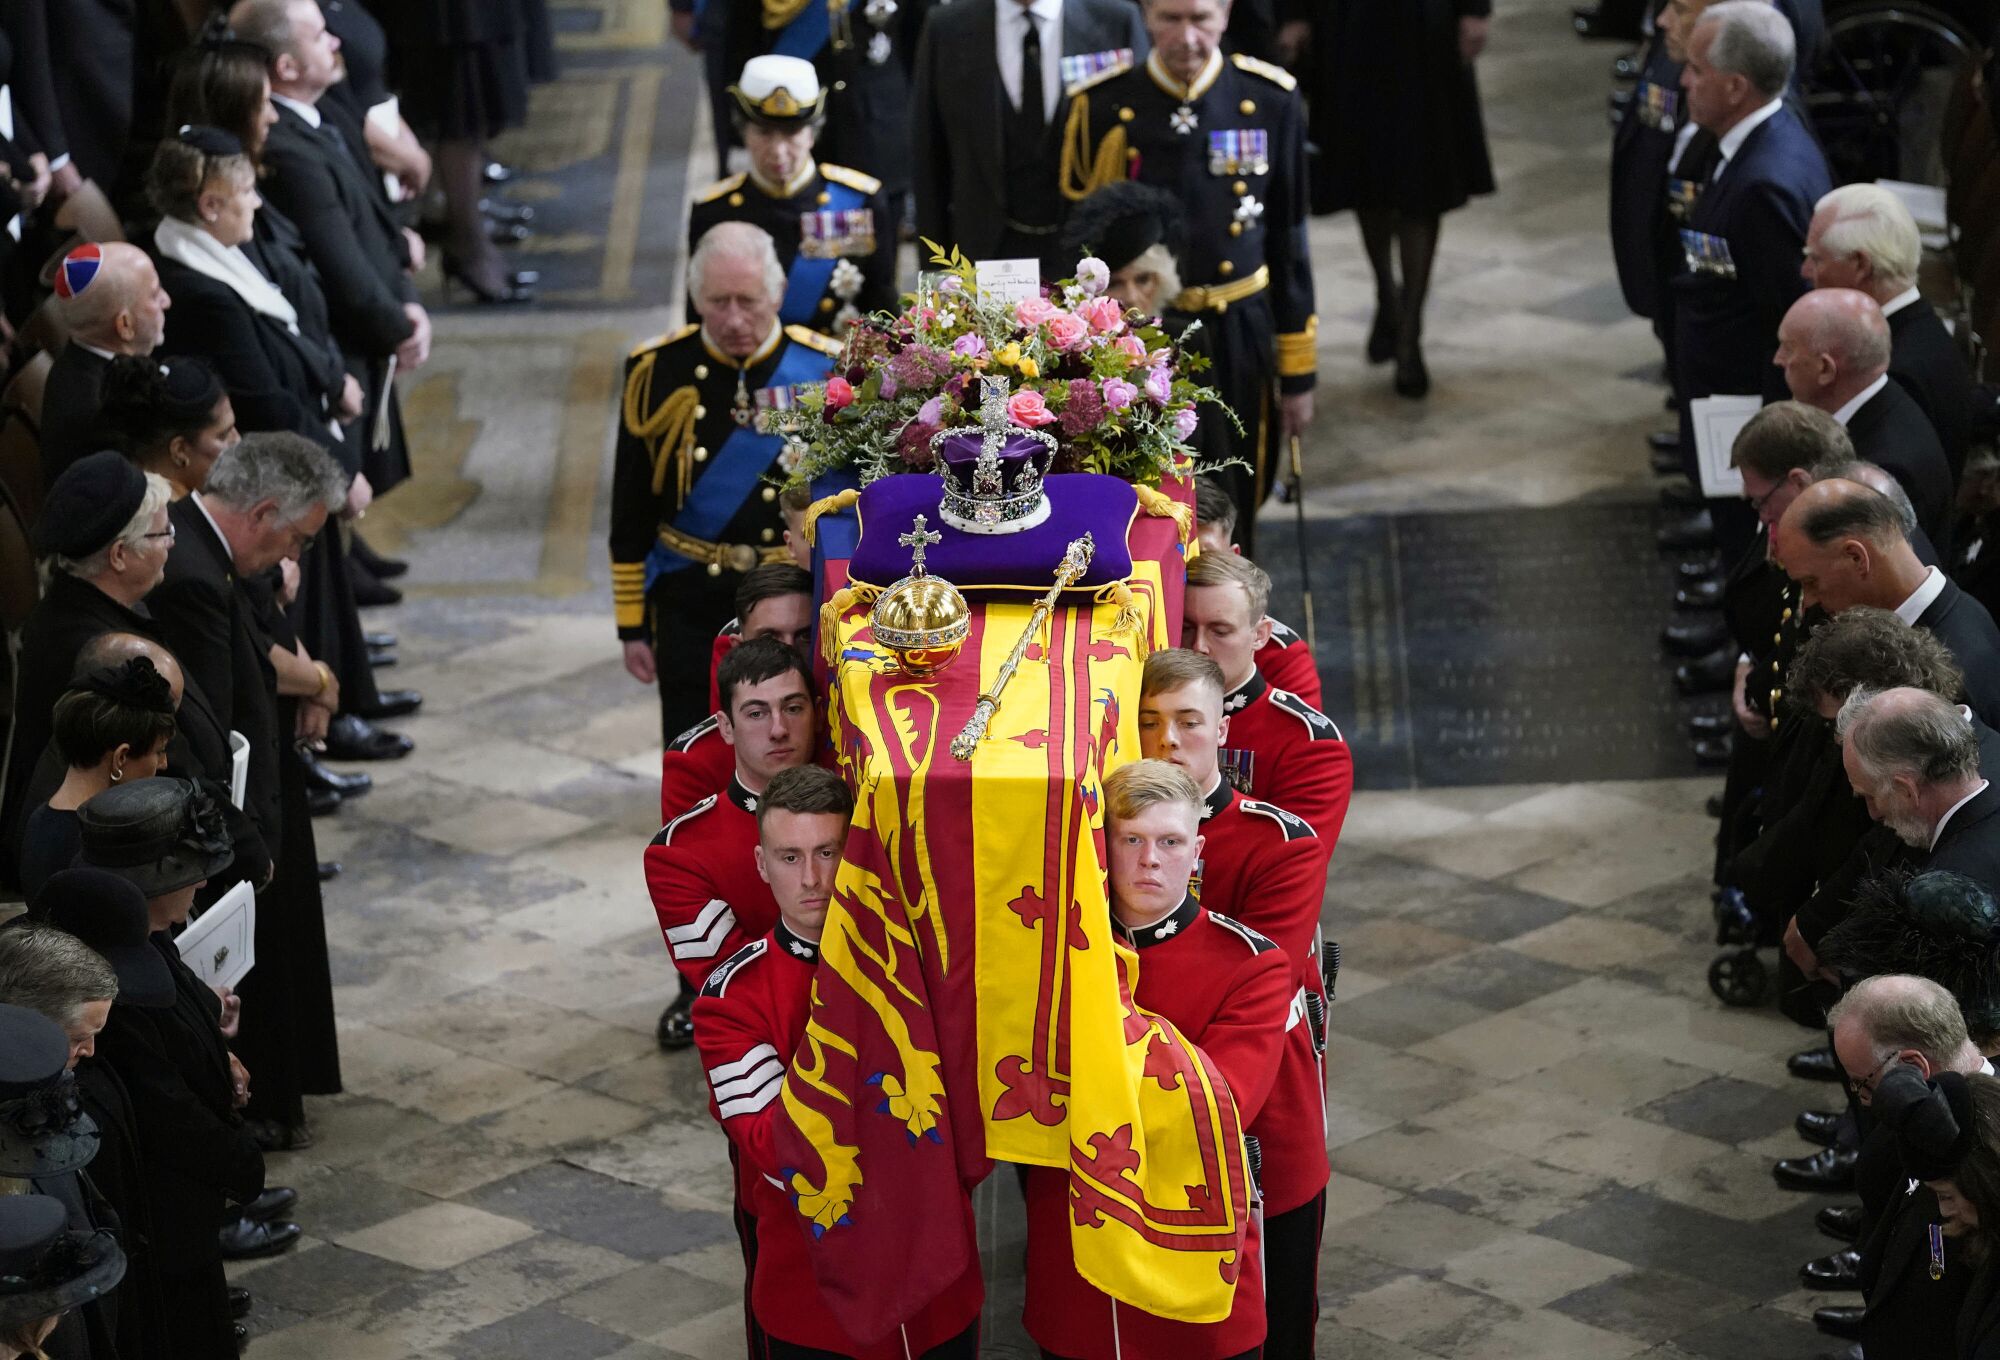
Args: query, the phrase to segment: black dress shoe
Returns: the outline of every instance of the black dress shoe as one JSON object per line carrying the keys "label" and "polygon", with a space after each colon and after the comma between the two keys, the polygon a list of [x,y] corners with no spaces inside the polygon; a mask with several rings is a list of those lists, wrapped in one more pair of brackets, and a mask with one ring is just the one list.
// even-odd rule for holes
{"label": "black dress shoe", "polygon": [[398,604],[404,599],[401,591],[362,570],[350,570],[351,581],[356,604],[361,607],[378,607]]}
{"label": "black dress shoe", "polygon": [[513,203],[502,200],[488,198],[480,200],[479,211],[494,223],[532,222],[535,216],[535,210],[531,205]]}
{"label": "black dress shoe", "polygon": [[516,178],[518,172],[513,168],[500,161],[490,161],[483,167],[482,176],[485,183],[492,185],[506,184]]}
{"label": "black dress shoe", "polygon": [[1703,555],[1684,560],[1676,565],[1677,576],[1684,581],[1691,581],[1723,576],[1723,568],[1719,558],[1713,555]]}
{"label": "black dress shoe", "polygon": [[1851,1243],[1858,1241],[1863,1222],[1864,1208],[1858,1204],[1821,1207],[1815,1217],[1815,1224],[1821,1233],[1835,1240]]}
{"label": "black dress shoe", "polygon": [[1665,452],[1654,450],[1650,456],[1650,465],[1653,472],[1660,476],[1672,476],[1685,472],[1685,465],[1678,452]]}
{"label": "black dress shoe", "polygon": [[1702,510],[1660,530],[1655,538],[1659,547],[1666,551],[1685,551],[1709,549],[1715,545],[1714,528],[1709,511]]}
{"label": "black dress shoe", "polygon": [[331,815],[338,812],[342,800],[339,794],[329,789],[309,787],[306,791],[306,797],[309,817],[321,817]]}
{"label": "black dress shoe", "polygon": [[227,1292],[230,1314],[233,1319],[240,1319],[248,1315],[252,1308],[252,1296],[248,1290],[240,1287],[230,1286]]}
{"label": "black dress shoe", "polygon": [[660,1050],[672,1052],[690,1048],[695,1040],[691,1017],[691,998],[684,992],[662,1012],[656,1028],[656,1040]]}
{"label": "black dress shoe", "polygon": [[1641,72],[1642,62],[1637,52],[1623,54],[1613,60],[1612,67],[1612,76],[1614,80],[1625,81],[1635,80]]}
{"label": "black dress shoe", "polygon": [[233,1339],[239,1356],[243,1354],[247,1349],[249,1338],[249,1331],[239,1322],[233,1322],[232,1327]]}
{"label": "black dress shoe", "polygon": [[1607,39],[1629,41],[1636,41],[1640,36],[1634,24],[1611,20],[1594,8],[1578,8],[1573,11],[1573,26],[1580,37],[1588,39]]}
{"label": "black dress shoe", "polygon": [[308,750],[299,750],[298,755],[309,789],[319,788],[328,789],[344,798],[360,797],[372,790],[372,777],[364,772],[347,773],[336,771],[322,763],[315,754]]}
{"label": "black dress shoe", "polygon": [[1420,346],[1412,344],[1408,353],[1397,355],[1392,385],[1397,394],[1407,399],[1418,400],[1426,397],[1432,385]]}
{"label": "black dress shoe", "polygon": [[1365,354],[1368,362],[1372,364],[1387,363],[1395,357],[1398,335],[1397,304],[1393,298],[1386,300],[1378,298],[1376,311],[1366,343]]}
{"label": "black dress shoe", "polygon": [[1843,1074],[1830,1046],[1820,1046],[1795,1053],[1786,1060],[1787,1072],[1795,1078],[1815,1081],[1840,1082]]}
{"label": "black dress shoe", "polygon": [[319,881],[323,883],[332,881],[340,876],[343,870],[342,864],[338,861],[319,861],[316,866]]}
{"label": "black dress shoe", "polygon": [[243,1121],[244,1129],[265,1153],[302,1150],[313,1146],[315,1139],[306,1124],[289,1125],[273,1119],[247,1119]]}
{"label": "black dress shoe", "polygon": [[1845,1112],[1807,1110],[1799,1113],[1795,1120],[1795,1129],[1803,1140],[1821,1147],[1831,1147],[1836,1144],[1839,1127],[1845,1116]]}
{"label": "black dress shoe", "polygon": [[1649,448],[1656,452],[1670,452],[1678,456],[1680,449],[1680,434],[1677,427],[1672,429],[1651,431],[1646,437]]}
{"label": "black dress shoe", "polygon": [[420,692],[413,690],[388,690],[379,692],[375,703],[355,710],[370,720],[390,719],[415,713],[422,705],[423,697]]}
{"label": "black dress shoe", "polygon": [[1800,1279],[1805,1288],[1823,1291],[1859,1290],[1858,1269],[1861,1254],[1858,1249],[1848,1248],[1808,1262],[1800,1268]]}
{"label": "black dress shoe", "polygon": [[1737,651],[1732,647],[1721,647],[1715,651],[1676,667],[1674,675],[1677,688],[1683,695],[1691,696],[1709,693],[1725,693],[1733,686]]}
{"label": "black dress shoe", "polygon": [[1840,1339],[1856,1340],[1860,1338],[1862,1320],[1866,1310],[1862,1307],[1850,1306],[1826,1306],[1815,1309],[1813,1316],[1814,1325],[1822,1332]]}
{"label": "black dress shoe", "polygon": [[398,661],[398,654],[392,649],[369,648],[368,653],[368,662],[371,668],[380,669],[395,666]]}
{"label": "black dress shoe", "polygon": [[1727,644],[1731,638],[1726,623],[1716,614],[1705,614],[1690,618],[1678,618],[1663,626],[1660,636],[1661,647],[1670,654],[1685,657],[1704,657]]}
{"label": "black dress shoe", "polygon": [[[362,568],[379,579],[388,580],[403,576],[409,569],[409,564],[405,561],[381,555],[357,532],[350,541],[350,557],[359,562]],[[369,637],[389,636],[393,645],[393,635],[364,635]]]}
{"label": "black dress shoe", "polygon": [[1704,713],[1690,714],[1688,721],[1689,734],[1694,737],[1710,737],[1727,736],[1734,732],[1736,724],[1732,713]]}
{"label": "black dress shoe", "polygon": [[1725,805],[1722,795],[1716,794],[1709,796],[1704,805],[1704,810],[1709,817],[1719,819],[1723,816]]}
{"label": "black dress shoe", "polygon": [[1773,1166],[1774,1179],[1783,1188],[1812,1192],[1838,1192],[1853,1189],[1856,1150],[1828,1147],[1806,1157],[1780,1159]]}
{"label": "black dress shoe", "polygon": [[1662,507],[1672,511],[1691,512],[1703,509],[1707,499],[1696,489],[1688,485],[1676,483],[1661,488],[1658,494]]}
{"label": "black dress shoe", "polygon": [[373,631],[363,633],[364,645],[371,649],[383,650],[392,649],[398,646],[399,639],[395,633],[386,631]]}
{"label": "black dress shoe", "polygon": [[1723,581],[1714,576],[1693,581],[1677,590],[1675,597],[1675,605],[1682,610],[1706,610],[1719,608],[1724,597],[1725,589]]}
{"label": "black dress shoe", "polygon": [[342,712],[330,721],[325,741],[327,757],[347,761],[371,761],[400,759],[414,750],[414,741],[405,735],[389,732],[376,727],[366,719],[356,714]]}
{"label": "black dress shoe", "polygon": [[1705,768],[1714,768],[1726,766],[1730,763],[1733,747],[1733,738],[1727,735],[1717,737],[1699,737],[1691,739],[1690,745],[1697,764]]}
{"label": "black dress shoe", "polygon": [[274,1256],[288,1249],[303,1232],[298,1224],[290,1222],[263,1222],[247,1219],[239,1219],[220,1230],[221,1255],[228,1260],[246,1260]]}

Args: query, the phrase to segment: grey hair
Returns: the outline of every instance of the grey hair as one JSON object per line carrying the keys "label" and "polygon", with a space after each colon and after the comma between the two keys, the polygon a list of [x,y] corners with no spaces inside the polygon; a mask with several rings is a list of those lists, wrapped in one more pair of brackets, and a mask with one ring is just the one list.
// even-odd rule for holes
{"label": "grey hair", "polygon": [[74,936],[53,926],[38,923],[13,926],[0,932],[0,1003],[25,1007],[66,1028],[75,1022],[82,1005],[116,999],[119,989],[117,975],[102,956]]}
{"label": "grey hair", "polygon": [[1922,246],[1920,230],[1906,205],[1894,193],[1875,183],[1856,183],[1838,187],[1819,199],[1814,212],[1833,214],[1821,238],[1822,247],[1831,254],[1866,256],[1883,284],[1902,292],[1915,283],[1921,262]]}
{"label": "grey hair", "polygon": [[1718,25],[1708,56],[1709,65],[1722,72],[1743,75],[1767,99],[1780,97],[1790,84],[1796,59],[1796,38],[1789,20],[1767,0],[1722,0],[1705,11],[1696,26]]}
{"label": "grey hair", "polygon": [[349,478],[331,456],[308,438],[288,432],[262,432],[248,435],[216,461],[202,494],[244,512],[266,500],[275,502],[280,519],[294,522],[319,505],[333,513],[345,504]]}
{"label": "grey hair", "polygon": [[162,476],[145,472],[145,491],[139,506],[132,517],[109,542],[83,558],[75,559],[56,554],[48,559],[51,573],[64,573],[88,580],[103,574],[109,567],[111,548],[122,542],[129,551],[136,551],[150,531],[153,518],[172,501],[172,487]]}
{"label": "grey hair", "polygon": [[695,247],[687,265],[687,292],[691,306],[702,294],[709,261],[720,258],[755,261],[761,266],[768,296],[774,300],[782,299],[786,285],[786,277],[770,235],[761,228],[745,222],[723,222],[706,232]]}
{"label": "grey hair", "polygon": [[1913,1050],[1921,1054],[1933,1069],[1945,1069],[1970,1040],[1960,1004],[1948,989],[1931,979],[1905,974],[1885,974],[1866,978],[1854,984],[1828,1012],[1826,1019],[1829,1030],[1848,1022],[1858,1025],[1866,1037],[1878,1066],[1900,1051]]}
{"label": "grey hair", "polygon": [[274,58],[281,54],[296,55],[291,9],[294,0],[242,0],[229,11],[230,34],[236,39],[263,47]]}
{"label": "grey hair", "polygon": [[1914,539],[1918,526],[1917,514],[1906,490],[1887,470],[1872,462],[1856,458],[1836,458],[1812,465],[1808,472],[1810,480],[1814,482],[1836,479],[1851,481],[1867,487],[1888,499],[1896,508],[1901,518],[1905,539]]}
{"label": "grey hair", "polygon": [[1876,692],[1858,687],[1843,704],[1836,720],[1836,733],[1860,766],[1878,780],[1905,774],[1928,786],[1978,774],[1979,744],[1972,727],[1953,703],[1938,695],[1911,688]]}

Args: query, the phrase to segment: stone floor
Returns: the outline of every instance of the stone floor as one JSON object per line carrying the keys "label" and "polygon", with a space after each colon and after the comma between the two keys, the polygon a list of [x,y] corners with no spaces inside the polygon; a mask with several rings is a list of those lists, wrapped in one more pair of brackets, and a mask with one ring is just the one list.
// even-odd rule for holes
{"label": "stone floor", "polygon": [[[348,1093],[313,1105],[316,1146],[275,1160],[274,1179],[299,1187],[306,1238],[292,1254],[234,1272],[254,1292],[257,1359],[721,1360],[741,1353],[740,1265],[728,1218],[728,1175],[695,1060],[654,1051],[651,1025],[673,985],[641,882],[639,848],[656,828],[657,708],[619,667],[600,547],[613,388],[624,349],[673,321],[670,283],[651,281],[662,306],[440,317],[437,359],[408,393],[423,445],[418,480],[370,516],[371,536],[415,561],[410,603],[379,618],[402,634],[402,666],[388,676],[428,694],[410,760],[376,768],[377,791],[319,824],[323,854],[346,862],[328,897]],[[1773,1188],[1768,1161],[1798,1149],[1788,1123],[1820,1093],[1787,1081],[1780,1060],[1802,1034],[1770,1013],[1724,1011],[1705,991],[1705,783],[1671,781],[1418,789],[1358,796],[1335,862],[1325,920],[1348,957],[1333,1015],[1331,1130],[1335,1169],[1323,1262],[1322,1356],[1368,1358],[1805,1357],[1816,1351],[1792,1267],[1822,1249],[1809,1224],[1816,1202]],[[1449,220],[1430,325],[1434,396],[1402,403],[1358,357],[1372,299],[1350,221],[1314,223],[1323,341],[1319,423],[1307,455],[1315,515],[1646,499],[1642,433],[1661,418],[1650,335],[1619,306],[1603,234],[1605,68],[1614,52],[1570,37],[1565,0],[1511,0],[1481,71],[1502,191]],[[987,1353],[1019,1355],[1018,1211],[1008,1176],[980,1191],[990,1282]],[[560,9],[572,55],[661,44],[654,5],[572,0]],[[672,232],[678,204],[646,195],[644,144],[634,164],[649,223]],[[693,78],[689,59],[658,46],[668,82]]]}

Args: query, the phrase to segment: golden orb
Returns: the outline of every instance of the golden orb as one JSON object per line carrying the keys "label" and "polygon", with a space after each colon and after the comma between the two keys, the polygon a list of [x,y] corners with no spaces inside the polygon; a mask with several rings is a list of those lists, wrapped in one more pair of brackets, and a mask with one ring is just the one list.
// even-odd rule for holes
{"label": "golden orb", "polygon": [[875,641],[894,655],[900,668],[913,679],[926,679],[938,673],[957,656],[970,632],[970,609],[958,589],[942,578],[926,575],[914,575],[901,579],[884,592],[872,608],[870,621]]}

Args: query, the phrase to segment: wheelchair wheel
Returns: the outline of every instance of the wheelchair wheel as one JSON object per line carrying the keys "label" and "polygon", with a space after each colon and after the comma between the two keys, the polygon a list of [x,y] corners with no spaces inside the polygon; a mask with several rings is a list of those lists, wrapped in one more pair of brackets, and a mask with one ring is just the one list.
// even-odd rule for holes
{"label": "wheelchair wheel", "polygon": [[1965,18],[1930,4],[1875,0],[1830,16],[1826,42],[1806,98],[1812,120],[1826,150],[1836,184],[1887,177],[1931,184],[1942,182],[1941,132],[1952,89],[1964,64],[1974,60],[1980,47]]}
{"label": "wheelchair wheel", "polygon": [[1768,971],[1753,949],[1719,956],[1711,963],[1708,973],[1708,982],[1712,991],[1724,1004],[1734,1007],[1752,1007],[1760,1004],[1766,997],[1770,981]]}

